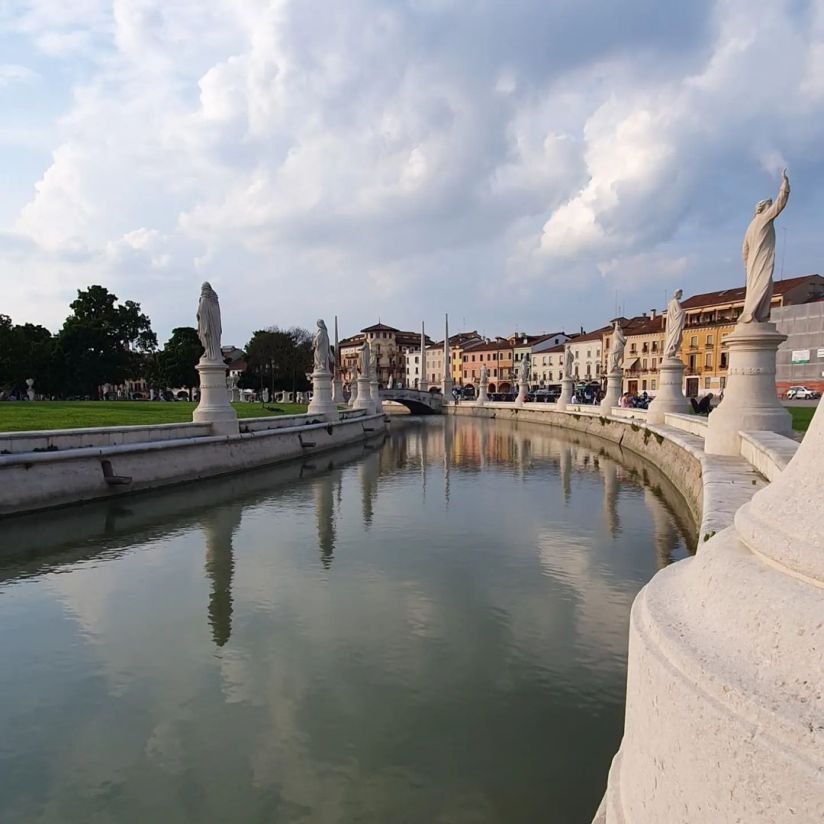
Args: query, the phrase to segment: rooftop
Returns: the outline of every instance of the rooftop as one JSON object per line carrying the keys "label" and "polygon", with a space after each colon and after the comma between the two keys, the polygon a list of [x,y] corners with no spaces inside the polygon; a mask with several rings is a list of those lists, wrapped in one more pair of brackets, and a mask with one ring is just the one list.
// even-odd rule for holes
{"label": "rooftop", "polygon": [[[746,292],[746,286],[741,286],[695,295],[682,302],[683,309],[687,310],[719,305],[724,306],[737,303],[743,303]],[[774,281],[773,295],[783,295],[797,287],[808,282],[812,284],[819,285],[824,289],[824,278],[816,274],[812,274]]]}

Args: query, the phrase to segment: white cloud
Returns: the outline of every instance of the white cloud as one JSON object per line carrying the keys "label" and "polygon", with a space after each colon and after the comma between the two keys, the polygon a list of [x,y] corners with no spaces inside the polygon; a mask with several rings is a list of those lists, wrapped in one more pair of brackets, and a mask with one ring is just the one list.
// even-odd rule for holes
{"label": "white cloud", "polygon": [[[56,325],[29,296],[54,284],[54,259],[86,255],[86,265],[62,271],[60,276],[116,283],[124,296],[142,301],[163,334],[191,312],[143,290],[144,279],[163,268],[179,301],[192,303],[203,276],[230,288],[222,302],[227,333],[241,342],[257,325],[311,323],[318,314],[339,313],[347,331],[378,316],[406,327],[449,309],[488,331],[564,325],[567,314],[597,326],[611,310],[611,289],[592,297],[592,287],[605,278],[647,309],[646,283],[657,278],[691,279],[687,292],[713,287],[728,264],[716,250],[736,247],[752,202],[771,193],[779,164],[808,173],[787,213],[799,241],[818,230],[811,210],[821,203],[817,149],[824,138],[824,106],[819,67],[824,46],[822,9],[781,1],[755,15],[745,0],[721,0],[675,8],[634,0],[617,19],[595,0],[564,9],[530,0],[478,9],[470,20],[459,4],[356,0],[348,4],[182,0],[171,5],[152,0],[23,3],[5,24],[30,41],[33,59],[46,52],[72,80],[69,108],[54,111],[50,163],[33,185],[12,229],[34,240],[41,252],[26,257],[27,290],[10,289],[11,314]],[[788,256],[789,270],[817,270],[816,261]],[[553,301],[534,300],[539,284],[553,284]],[[807,216],[796,210],[806,184]]]}

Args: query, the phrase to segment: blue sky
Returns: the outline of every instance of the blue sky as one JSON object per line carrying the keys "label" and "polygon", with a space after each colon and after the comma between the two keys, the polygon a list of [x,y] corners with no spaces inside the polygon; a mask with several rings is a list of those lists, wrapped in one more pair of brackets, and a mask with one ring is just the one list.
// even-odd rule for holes
{"label": "blue sky", "polygon": [[747,0],[662,3],[658,0],[474,0],[351,0],[347,2],[232,0],[8,0],[0,8],[0,180],[0,265],[3,314],[58,329],[77,288],[98,282],[143,305],[162,341],[174,326],[192,324],[201,281],[208,278],[221,296],[225,342],[244,344],[256,327],[312,324],[338,313],[343,335],[377,320],[437,333],[448,310],[454,329],[464,324],[488,334],[596,327],[615,314],[616,301],[626,315],[661,306],[675,286],[688,294],[742,283],[740,245],[755,202],[776,192],[782,165],[789,166],[793,192],[779,223],[779,255],[787,275],[822,272],[824,170],[824,3],[789,0],[755,6]]}

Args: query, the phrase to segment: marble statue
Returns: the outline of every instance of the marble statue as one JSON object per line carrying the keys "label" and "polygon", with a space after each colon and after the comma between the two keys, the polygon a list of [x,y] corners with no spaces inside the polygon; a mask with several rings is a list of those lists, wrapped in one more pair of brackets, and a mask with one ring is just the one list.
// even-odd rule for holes
{"label": "marble statue", "polygon": [[27,386],[27,396],[30,402],[35,400],[35,393],[33,389],[33,386],[35,382],[33,378],[27,378],[25,382]]}
{"label": "marble statue", "polygon": [[331,373],[332,367],[332,357],[328,332],[324,320],[318,318],[317,323],[318,328],[314,340],[314,371]]}
{"label": "marble statue", "polygon": [[203,282],[197,312],[198,336],[204,348],[204,358],[209,361],[222,362],[221,345],[221,337],[222,331],[219,301],[216,293],[208,282]]}
{"label": "marble statue", "polygon": [[664,349],[664,357],[672,359],[678,359],[682,339],[686,320],[686,314],[681,305],[680,300],[683,293],[681,289],[677,289],[667,307],[666,334]]}
{"label": "marble statue", "polygon": [[744,307],[738,323],[766,322],[769,320],[773,286],[773,277],[775,254],[775,239],[774,220],[786,206],[790,191],[786,168],[782,173],[783,179],[775,202],[770,199],[762,200],[756,205],[754,216],[745,234],[742,253],[746,271],[746,293]]}
{"label": "marble statue", "polygon": [[488,383],[488,370],[485,365],[481,367],[480,374],[480,384],[485,385]]}
{"label": "marble statue", "polygon": [[264,387],[262,391],[262,400],[264,404],[268,404],[270,400],[270,392],[268,387]]}
{"label": "marble statue", "polygon": [[574,366],[574,354],[571,347],[566,347],[564,361],[564,378],[572,378]]}
{"label": "marble statue", "polygon": [[529,356],[525,354],[524,355],[521,362],[519,373],[519,380],[521,384],[527,384],[529,380],[530,364]]}
{"label": "marble statue", "polygon": [[359,374],[369,379],[371,375],[371,352],[368,342],[365,341],[360,349],[359,360]]}
{"label": "marble statue", "polygon": [[612,337],[612,348],[610,354],[610,373],[619,373],[623,359],[623,355],[626,344],[626,337],[618,322],[616,320]]}

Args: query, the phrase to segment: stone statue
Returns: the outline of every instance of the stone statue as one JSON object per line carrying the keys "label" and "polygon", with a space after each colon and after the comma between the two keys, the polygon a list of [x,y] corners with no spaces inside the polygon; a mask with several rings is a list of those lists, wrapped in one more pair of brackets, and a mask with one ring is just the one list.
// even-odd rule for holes
{"label": "stone statue", "polygon": [[484,385],[488,384],[488,370],[485,365],[481,367],[480,374],[480,385]]}
{"label": "stone statue", "polygon": [[203,283],[197,311],[198,334],[200,341],[204,348],[204,358],[209,361],[222,362],[221,345],[221,336],[222,332],[220,310],[218,296],[208,281]]}
{"label": "stone statue", "polygon": [[564,378],[572,378],[574,366],[574,354],[571,347],[566,347],[565,351],[564,368]]}
{"label": "stone statue", "polygon": [[773,290],[773,277],[775,254],[775,239],[774,220],[787,205],[790,189],[786,168],[782,173],[783,178],[775,203],[770,199],[762,200],[756,205],[754,216],[746,232],[742,251],[746,272],[746,293],[744,307],[738,323],[765,322],[769,320],[771,301]]}
{"label": "stone statue", "polygon": [[364,341],[364,342],[360,349],[359,362],[359,370],[360,375],[369,379],[371,376],[371,354],[368,342]]}
{"label": "stone statue", "polygon": [[522,384],[528,384],[529,380],[530,366],[530,360],[528,355],[524,353],[521,363],[519,373],[519,382]]}
{"label": "stone statue", "polygon": [[680,303],[680,299],[683,293],[681,289],[677,289],[667,307],[666,334],[664,349],[664,356],[669,359],[678,359],[682,339],[686,320],[686,314]]}
{"label": "stone statue", "polygon": [[27,396],[30,402],[35,400],[35,393],[33,389],[33,386],[35,382],[33,378],[27,378],[25,382],[27,386]]}
{"label": "stone statue", "polygon": [[626,343],[626,337],[618,322],[616,320],[612,337],[612,348],[610,354],[610,373],[616,373],[620,372],[623,355]]}
{"label": "stone statue", "polygon": [[318,328],[314,340],[314,371],[331,373],[332,367],[332,357],[328,332],[324,320],[318,318],[317,323]]}

